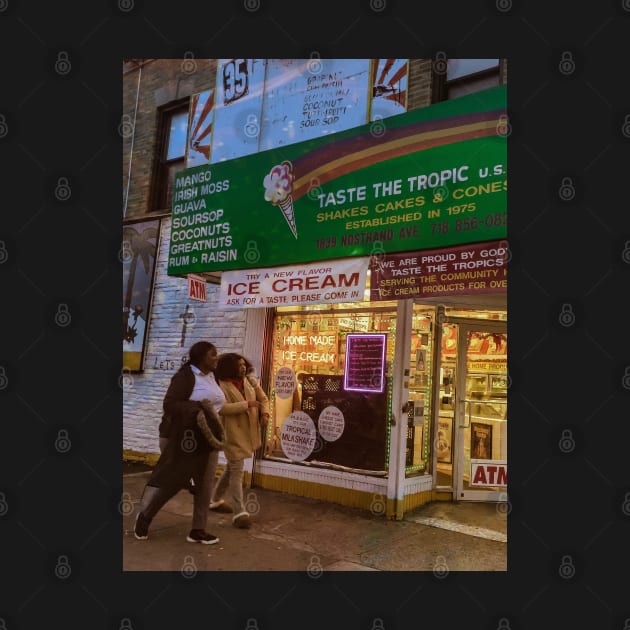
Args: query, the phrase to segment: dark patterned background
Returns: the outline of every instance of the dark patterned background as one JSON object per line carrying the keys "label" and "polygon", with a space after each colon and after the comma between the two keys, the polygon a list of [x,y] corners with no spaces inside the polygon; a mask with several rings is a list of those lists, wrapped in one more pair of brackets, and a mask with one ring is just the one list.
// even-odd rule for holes
{"label": "dark patterned background", "polygon": [[[626,197],[630,143],[630,99],[627,64],[630,41],[630,0],[549,3],[512,0],[418,3],[407,0],[299,3],[282,0],[242,0],[219,3],[160,3],[143,0],[35,3],[0,0],[0,102],[2,342],[0,346],[0,630],[35,628],[142,630],[146,628],[245,628],[251,616],[260,630],[291,628],[379,629],[412,628],[629,628],[630,509],[629,439],[630,359],[627,300],[630,275],[630,214]],[[121,69],[123,57],[308,57],[315,53],[323,57],[504,57],[508,59],[509,161],[510,470],[508,574],[451,574],[443,581],[430,574],[331,574],[317,581],[304,574],[207,574],[189,582],[179,574],[121,574],[121,473],[122,393],[120,385],[121,213]],[[152,606],[162,596],[172,605]]]}

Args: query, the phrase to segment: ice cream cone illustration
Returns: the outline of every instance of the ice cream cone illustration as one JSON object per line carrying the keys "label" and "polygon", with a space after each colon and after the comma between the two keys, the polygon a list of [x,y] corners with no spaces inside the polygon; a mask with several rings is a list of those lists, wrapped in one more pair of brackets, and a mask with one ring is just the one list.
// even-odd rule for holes
{"label": "ice cream cone illustration", "polygon": [[285,199],[279,201],[278,204],[281,208],[287,222],[295,238],[297,238],[297,231],[295,221],[293,203],[293,198],[290,193]]}
{"label": "ice cream cone illustration", "polygon": [[270,201],[274,205],[279,206],[295,238],[297,239],[297,231],[294,212],[292,190],[292,183],[294,178],[293,171],[293,165],[288,161],[284,161],[279,165],[274,166],[264,179],[263,184],[265,191],[264,197],[266,201]]}

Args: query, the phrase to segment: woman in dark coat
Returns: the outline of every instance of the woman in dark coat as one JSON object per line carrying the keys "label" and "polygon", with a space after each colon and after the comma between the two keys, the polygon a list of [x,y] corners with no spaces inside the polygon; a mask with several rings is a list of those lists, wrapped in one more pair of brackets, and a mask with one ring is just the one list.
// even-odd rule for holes
{"label": "woman in dark coat", "polygon": [[225,397],[213,376],[219,356],[214,345],[205,341],[195,343],[189,350],[189,359],[172,378],[163,403],[164,415],[160,427],[160,436],[164,448],[145,488],[133,533],[138,540],[148,539],[148,529],[152,520],[165,503],[193,478],[195,488],[192,527],[186,541],[213,545],[219,539],[205,531],[210,500],[213,489],[218,460],[218,453],[223,447],[223,429],[217,413],[225,406]]}

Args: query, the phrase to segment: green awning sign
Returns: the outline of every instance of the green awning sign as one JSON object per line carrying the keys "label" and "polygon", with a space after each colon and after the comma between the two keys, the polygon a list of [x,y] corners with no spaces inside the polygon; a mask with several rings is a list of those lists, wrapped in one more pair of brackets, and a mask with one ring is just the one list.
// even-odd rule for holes
{"label": "green awning sign", "polygon": [[507,140],[506,87],[502,86],[357,127],[343,132],[215,164],[202,165],[182,171],[175,176],[168,275],[180,275],[210,271],[258,268],[348,257],[403,252],[507,238]]}

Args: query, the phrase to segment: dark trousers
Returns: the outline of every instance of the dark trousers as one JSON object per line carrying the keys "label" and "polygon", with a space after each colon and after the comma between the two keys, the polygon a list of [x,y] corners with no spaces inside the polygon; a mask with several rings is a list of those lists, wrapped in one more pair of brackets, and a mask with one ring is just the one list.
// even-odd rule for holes
{"label": "dark trousers", "polygon": [[[214,450],[209,453],[207,463],[204,469],[200,471],[193,476],[195,488],[192,525],[191,529],[200,529],[205,530],[211,497],[213,492],[218,460],[218,451]],[[150,522],[165,504],[181,489],[180,485],[173,485],[165,484],[160,487],[146,485],[140,503],[140,511],[144,519]],[[162,451],[167,442],[166,438],[160,438],[160,447]]]}

